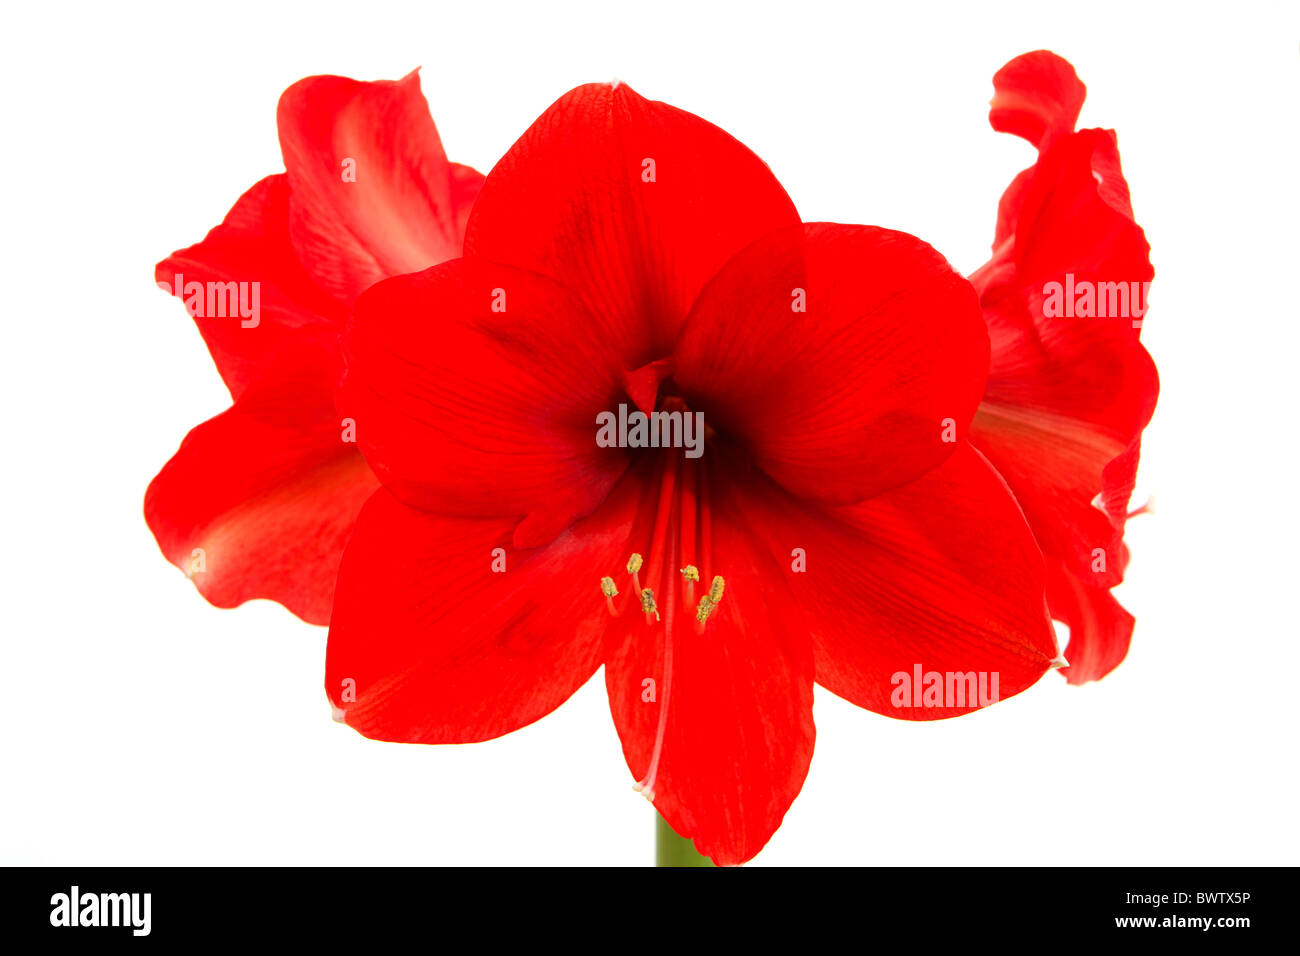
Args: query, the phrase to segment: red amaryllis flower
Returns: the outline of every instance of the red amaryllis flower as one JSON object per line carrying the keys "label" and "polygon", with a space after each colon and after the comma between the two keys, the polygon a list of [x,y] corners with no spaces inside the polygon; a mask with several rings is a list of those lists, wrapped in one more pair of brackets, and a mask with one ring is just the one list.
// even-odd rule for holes
{"label": "red amaryllis flower", "polygon": [[[997,474],[963,439],[986,384],[988,338],[975,291],[928,245],[901,233],[863,226],[804,224],[767,166],[733,138],[701,119],[618,86],[590,85],[567,93],[540,117],[490,174],[469,218],[464,258],[378,284],[358,300],[348,334],[343,410],[356,420],[361,448],[384,485],[364,506],[341,565],[328,646],[326,689],[342,720],[373,739],[429,743],[477,742],[515,730],[554,710],[603,664],[612,713],[632,775],[673,828],[720,864],[744,862],[767,842],[803,783],[813,748],[812,682],[877,712],[919,720],[965,713],[986,701],[902,698],[898,678],[916,671],[997,674],[1002,698],[1033,684],[1058,654],[1045,605],[1043,562],[1016,503]],[[659,448],[637,440],[635,415],[647,415]]]}
{"label": "red amaryllis flower", "polygon": [[235,402],[230,409],[193,430],[147,490],[144,513],[165,556],[190,574],[202,594],[217,607],[232,607],[255,597],[276,600],[310,623],[328,623],[339,558],[358,511],[377,485],[334,401],[343,368],[340,341],[344,321],[356,296],[380,278],[427,267],[460,254],[465,222],[483,176],[468,167],[448,162],[414,72],[401,81],[359,82],[336,76],[309,77],[288,88],[279,101],[277,120],[286,173],[267,177],[252,187],[201,243],[168,256],[156,269],[157,283],[185,301]]}
{"label": "red amaryllis flower", "polygon": [[1141,435],[1154,410],[1159,386],[1155,367],[1139,338],[1152,273],[1148,242],[1134,218],[1113,130],[1091,129],[1073,132],[1086,90],[1067,61],[1040,50],[1017,58],[997,72],[990,121],[996,130],[1018,134],[1038,146],[1038,163],[1018,175],[1001,198],[992,259],[972,275],[990,331],[991,362],[986,393],[971,427],[970,439],[1007,481],[1022,506],[1047,562],[1051,615],[1070,626],[1065,676],[1075,684],[1102,677],[1119,665],[1129,647],[1134,621],[1109,592],[1121,580],[1128,557],[1122,538],[1138,462]]}

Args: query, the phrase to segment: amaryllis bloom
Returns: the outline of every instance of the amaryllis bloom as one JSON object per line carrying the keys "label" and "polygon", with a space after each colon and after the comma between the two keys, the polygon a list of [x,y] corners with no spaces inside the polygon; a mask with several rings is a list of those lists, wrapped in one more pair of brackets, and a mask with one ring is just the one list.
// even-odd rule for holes
{"label": "amaryllis bloom", "polygon": [[343,368],[340,341],[344,322],[355,297],[380,278],[424,268],[459,255],[469,209],[482,182],[481,173],[447,160],[415,72],[400,81],[360,82],[337,76],[311,76],[291,86],[280,99],[277,120],[286,171],[256,183],[201,243],[174,253],[156,267],[157,282],[185,301],[234,400],[233,407],[193,430],[147,490],[145,514],[164,554],[190,575],[202,594],[217,607],[232,607],[255,597],[276,600],[310,623],[328,623],[339,558],[360,507],[378,486],[334,400]]}
{"label": "amaryllis bloom", "polygon": [[1038,163],[1018,175],[1001,198],[992,259],[971,276],[990,328],[991,362],[986,393],[970,429],[970,440],[1001,473],[1017,497],[1047,561],[1049,608],[1070,630],[1064,673],[1072,684],[1097,679],[1114,670],[1128,651],[1134,621],[1109,592],[1121,580],[1128,558],[1122,537],[1137,469],[1142,432],[1153,413],[1159,389],[1155,366],[1139,339],[1152,271],[1145,233],[1135,222],[1113,130],[1073,130],[1086,94],[1071,65],[1050,52],[1040,51],[1017,57],[996,74],[990,121],[996,130],[1018,134],[1038,146]]}
{"label": "amaryllis bloom", "polygon": [[965,713],[989,701],[898,692],[915,673],[995,674],[1003,699],[1028,687],[1057,659],[1040,552],[1007,485],[965,439],[987,379],[988,335],[974,288],[928,245],[906,234],[866,226],[803,223],[770,169],[735,139],[699,118],[616,85],[580,86],[549,107],[490,173],[468,221],[464,258],[377,284],[358,299],[347,336],[342,412],[355,419],[360,447],[383,485],[363,507],[341,565],[328,646],[326,686],[339,718],[370,738],[421,743],[465,743],[503,735],[548,714],[603,666],[611,711],[633,779],[676,831],[721,865],[749,860],[773,834],[804,781],[814,745],[813,682],[865,708],[895,717],[929,719]]}

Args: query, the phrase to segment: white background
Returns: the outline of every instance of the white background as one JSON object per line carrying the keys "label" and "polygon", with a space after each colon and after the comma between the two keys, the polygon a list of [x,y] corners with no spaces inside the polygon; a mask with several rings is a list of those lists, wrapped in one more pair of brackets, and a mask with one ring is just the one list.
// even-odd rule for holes
{"label": "white background", "polygon": [[422,64],[423,85],[450,157],[485,171],[551,100],[578,83],[616,78],[725,127],[768,161],[806,218],[871,223],[919,234],[968,272],[987,258],[1000,191],[1034,156],[1027,143],[990,131],[986,118],[992,73],[1015,54],[1046,46],[1071,59],[1090,90],[1081,125],[1116,127],[1138,218],[1152,242],[1156,276],[1144,339],[1161,369],[1161,402],[1145,441],[1139,495],[1155,494],[1155,514],[1130,523],[1134,562],[1119,595],[1140,622],[1128,662],[1102,683],[1074,689],[1053,673],[1024,695],[963,719],[916,725],[872,715],[818,690],[816,755],[804,791],[756,864],[1296,864],[1296,420],[1300,19],[1289,4],[951,5],[600,3],[595,4],[365,3],[217,4],[211,8],[15,5],[6,10],[3,43],[3,430],[0,702],[0,862],[55,864],[649,863],[653,812],[632,790],[598,676],[550,718],[493,743],[437,749],[370,742],[332,721],[322,687],[325,634],[266,601],[223,612],[209,607],[160,555],[142,518],[142,492],[189,428],[224,409],[229,399],[183,307],[152,285],[154,262],[205,235],[249,184],[282,167],[273,116],[280,91],[313,72],[393,79]]}

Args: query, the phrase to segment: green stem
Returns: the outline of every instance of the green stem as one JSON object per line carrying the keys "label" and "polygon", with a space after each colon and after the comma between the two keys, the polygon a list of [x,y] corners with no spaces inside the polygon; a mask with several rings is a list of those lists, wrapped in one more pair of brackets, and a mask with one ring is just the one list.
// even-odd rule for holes
{"label": "green stem", "polygon": [[679,836],[664,819],[661,815],[656,813],[656,866],[661,867],[713,867],[712,861],[697,852],[691,840]]}

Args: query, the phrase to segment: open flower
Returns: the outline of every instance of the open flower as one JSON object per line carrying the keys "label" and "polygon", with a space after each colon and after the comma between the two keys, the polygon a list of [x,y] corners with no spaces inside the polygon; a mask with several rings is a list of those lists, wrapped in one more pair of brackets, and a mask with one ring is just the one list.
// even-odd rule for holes
{"label": "open flower", "polygon": [[232,607],[252,598],[272,598],[313,624],[328,623],[339,558],[358,511],[377,485],[334,402],[343,367],[340,340],[345,319],[356,296],[380,278],[427,267],[460,254],[466,217],[483,177],[468,167],[448,162],[414,72],[398,81],[365,83],[334,76],[309,77],[291,86],[280,99],[277,120],[287,173],[266,177],[251,188],[201,243],[171,255],[156,267],[157,283],[185,301],[235,402],[230,409],[192,430],[147,490],[144,512],[165,556],[190,574],[202,594],[217,607]]}
{"label": "open flower", "polygon": [[[633,778],[675,830],[720,864],[747,861],[768,841],[803,783],[813,750],[812,683],[880,713],[923,720],[968,712],[982,701],[899,702],[897,675],[924,671],[997,673],[1003,698],[1032,685],[1059,655],[1045,606],[1043,561],[1012,495],[964,436],[985,388],[989,341],[975,291],[933,249],[909,235],[863,226],[803,224],[769,168],[737,141],[703,120],[617,85],[589,85],[566,94],[538,119],[490,174],[469,218],[464,258],[380,283],[359,298],[345,343],[348,364],[341,409],[356,421],[360,447],[384,486],[364,505],[342,561],[328,646],[326,686],[339,718],[373,739],[429,743],[477,742],[516,730],[558,707],[603,664],[612,713]],[[660,447],[643,447],[621,424],[648,415]]]}
{"label": "open flower", "polygon": [[970,440],[999,471],[1018,499],[1047,561],[1050,612],[1070,627],[1065,676],[1074,684],[1096,679],[1114,670],[1128,651],[1134,621],[1109,592],[1121,579],[1128,559],[1123,534],[1138,462],[1141,434],[1153,413],[1159,388],[1155,366],[1139,339],[1152,272],[1148,242],[1134,219],[1113,130],[1073,130],[1086,93],[1070,64],[1052,53],[1040,51],[1017,57],[996,74],[990,121],[996,130],[1018,134],[1038,146],[1038,163],[1018,175],[1001,198],[992,259],[972,275],[990,331],[991,361],[986,393],[970,429]]}

